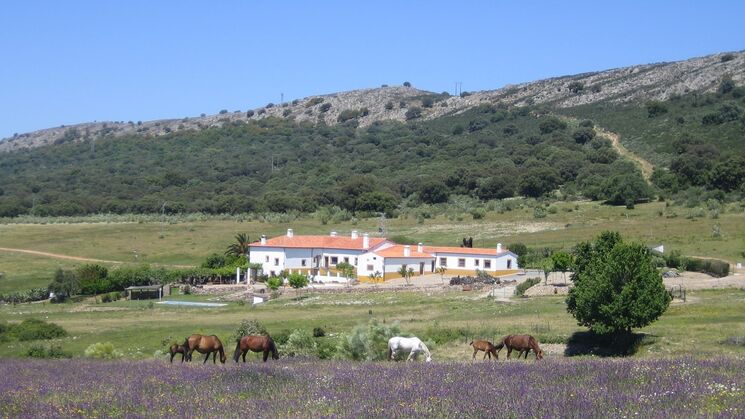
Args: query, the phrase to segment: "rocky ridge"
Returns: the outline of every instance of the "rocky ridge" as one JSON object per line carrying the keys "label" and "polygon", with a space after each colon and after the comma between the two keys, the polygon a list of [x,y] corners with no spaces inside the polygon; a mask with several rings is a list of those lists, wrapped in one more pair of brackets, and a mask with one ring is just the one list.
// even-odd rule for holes
{"label": "rocky ridge", "polygon": [[421,108],[419,119],[433,119],[449,114],[462,112],[485,103],[519,106],[542,104],[559,108],[570,107],[605,101],[616,102],[663,100],[675,94],[715,91],[723,77],[728,75],[738,84],[745,83],[745,51],[730,53],[722,53],[675,62],[641,65],[597,72],[566,76],[507,86],[494,90],[474,92],[460,97],[434,93],[403,86],[372,88],[304,98],[280,104],[272,104],[248,111],[223,112],[213,115],[142,122],[106,121],[56,127],[13,136],[0,141],[0,152],[75,141],[91,141],[108,136],[139,135],[156,137],[179,131],[201,129],[239,121],[257,120],[269,117],[292,118],[298,122],[335,124],[348,118],[353,119],[363,128],[377,121],[393,120],[406,121],[408,111],[415,106]]}

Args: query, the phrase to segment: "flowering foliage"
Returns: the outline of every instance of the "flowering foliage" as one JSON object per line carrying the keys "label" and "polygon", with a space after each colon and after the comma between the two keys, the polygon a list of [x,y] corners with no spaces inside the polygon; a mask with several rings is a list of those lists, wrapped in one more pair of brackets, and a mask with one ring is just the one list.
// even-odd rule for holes
{"label": "flowering foliage", "polygon": [[702,360],[683,358],[670,360],[548,360],[541,362],[500,362],[432,364],[416,363],[284,360],[265,364],[227,364],[223,366],[192,364],[170,364],[158,361],[101,361],[81,359],[66,361],[0,359],[0,417],[152,416],[225,417],[249,415],[261,417],[394,417],[436,416],[441,417],[620,417],[628,416],[657,417],[719,416],[738,417],[745,415],[745,360],[729,358]]}

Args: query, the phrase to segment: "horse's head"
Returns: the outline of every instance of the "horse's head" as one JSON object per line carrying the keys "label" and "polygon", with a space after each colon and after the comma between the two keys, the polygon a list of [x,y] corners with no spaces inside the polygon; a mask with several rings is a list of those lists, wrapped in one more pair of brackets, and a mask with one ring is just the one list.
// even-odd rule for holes
{"label": "horse's head", "polygon": [[220,362],[223,364],[225,364],[227,358],[224,352],[224,351],[221,350],[220,353]]}
{"label": "horse's head", "polygon": [[540,348],[537,352],[537,359],[543,359],[543,350],[541,349]]}
{"label": "horse's head", "polygon": [[426,360],[424,361],[427,362],[431,362],[432,360],[431,356],[427,356]]}

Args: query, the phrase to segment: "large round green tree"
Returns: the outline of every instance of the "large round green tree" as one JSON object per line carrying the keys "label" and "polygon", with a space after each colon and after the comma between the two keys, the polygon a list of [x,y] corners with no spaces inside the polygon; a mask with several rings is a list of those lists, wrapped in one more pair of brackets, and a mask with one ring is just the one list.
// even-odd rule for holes
{"label": "large round green tree", "polygon": [[665,288],[660,274],[653,264],[649,250],[641,244],[623,242],[619,234],[615,232],[604,232],[592,243],[580,243],[575,249],[574,273],[572,277],[575,286],[570,291],[567,300],[568,311],[576,318],[579,324],[590,328],[593,332],[604,335],[630,333],[632,328],[638,328],[646,326],[658,319],[668,307],[671,298]]}

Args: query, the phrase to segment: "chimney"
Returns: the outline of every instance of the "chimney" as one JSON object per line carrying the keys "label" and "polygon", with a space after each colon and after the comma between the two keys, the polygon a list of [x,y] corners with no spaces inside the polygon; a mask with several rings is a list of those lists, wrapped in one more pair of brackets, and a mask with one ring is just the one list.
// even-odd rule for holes
{"label": "chimney", "polygon": [[333,237],[337,237],[337,232],[335,231],[331,231],[330,236]]}
{"label": "chimney", "polygon": [[362,245],[363,249],[368,249],[370,246],[368,233],[364,233],[363,236],[363,243]]}
{"label": "chimney", "polygon": [[423,253],[423,243],[419,242],[421,243],[418,243],[417,248],[417,252],[422,253]]}
{"label": "chimney", "polygon": [[293,229],[289,228],[288,230],[287,228],[287,237],[292,238],[294,235]]}
{"label": "chimney", "polygon": [[405,257],[409,257],[411,256],[411,252],[409,244],[404,246],[403,255]]}
{"label": "chimney", "polygon": [[358,237],[358,231],[356,230],[352,230],[351,233],[351,239],[357,239]]}
{"label": "chimney", "polygon": [[260,239],[261,246],[262,245],[266,245],[267,243],[267,237],[264,235],[262,235]]}
{"label": "chimney", "polygon": [[496,250],[498,254],[501,253],[502,253],[502,245],[503,244],[499,243],[497,245],[497,250]]}

